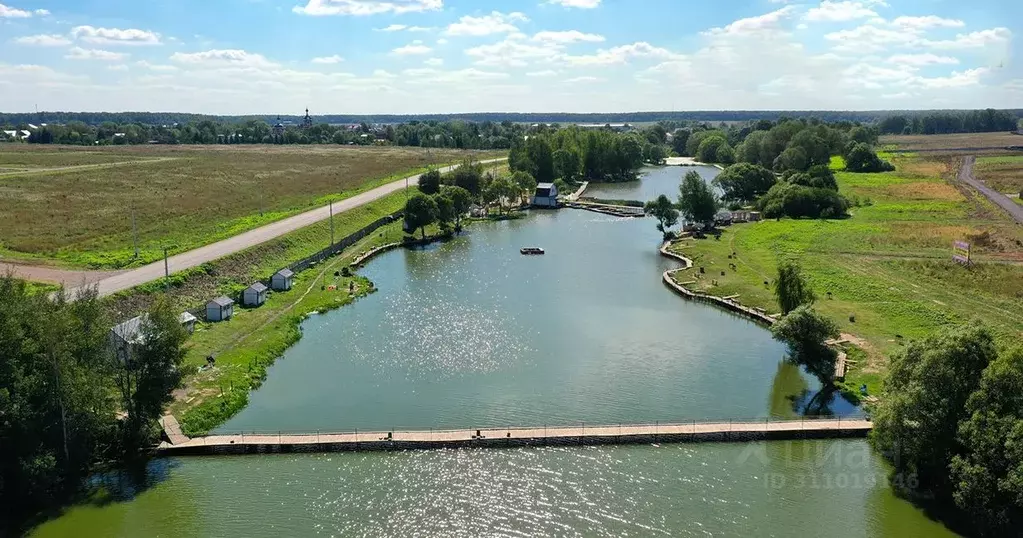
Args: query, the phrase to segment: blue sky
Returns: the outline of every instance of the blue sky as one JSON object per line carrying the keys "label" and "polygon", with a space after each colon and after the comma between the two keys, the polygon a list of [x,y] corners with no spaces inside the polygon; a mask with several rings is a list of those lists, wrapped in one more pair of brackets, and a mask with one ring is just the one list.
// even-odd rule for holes
{"label": "blue sky", "polygon": [[298,113],[307,106],[315,113],[390,113],[764,109],[851,109],[1023,107],[1023,68],[1020,63],[1023,2],[1016,0],[829,0],[804,2],[782,0],[153,0],[0,0],[0,111],[61,110],[150,110],[223,114]]}

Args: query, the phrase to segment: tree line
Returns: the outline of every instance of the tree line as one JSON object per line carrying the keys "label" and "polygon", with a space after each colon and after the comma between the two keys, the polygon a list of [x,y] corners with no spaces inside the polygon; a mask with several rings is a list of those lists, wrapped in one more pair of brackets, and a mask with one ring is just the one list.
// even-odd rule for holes
{"label": "tree line", "polygon": [[509,153],[509,166],[511,170],[528,173],[539,183],[555,183],[558,179],[566,186],[580,180],[600,182],[628,181],[636,179],[636,172],[644,163],[659,164],[668,156],[662,141],[651,141],[640,133],[620,133],[609,130],[585,130],[575,127],[559,128],[546,126],[535,130],[525,138],[514,140]]}
{"label": "tree line", "polygon": [[1020,111],[989,109],[982,110],[962,111],[938,111],[913,114],[899,114],[886,117],[878,121],[878,127],[883,134],[942,134],[1016,131],[1019,127]]}
{"label": "tree line", "polygon": [[108,336],[112,325],[94,291],[84,292],[73,301],[59,291],[53,299],[44,294],[32,293],[25,282],[6,276],[0,277],[0,483],[0,534],[15,532],[35,514],[71,500],[82,489],[84,480],[103,462],[137,462],[159,438],[158,418],[182,379],[181,367],[187,334],[167,301],[158,301],[143,319],[139,331],[139,340],[123,362],[115,358]]}
{"label": "tree line", "polygon": [[[845,122],[876,123],[891,117],[914,117],[931,114],[945,114],[967,112],[954,110],[942,111],[807,111],[791,110],[787,111],[660,111],[617,113],[499,113],[412,114],[408,115],[390,114],[360,115],[346,114],[316,115],[316,121],[333,124],[394,124],[416,122],[444,122],[457,121],[481,123],[485,122],[540,123],[586,123],[593,124],[616,123],[695,122],[744,122],[762,120],[777,121],[789,118],[814,118],[828,123]],[[303,120],[303,115],[252,115],[238,116],[156,112],[71,112],[47,111],[36,113],[0,113],[0,125],[83,122],[90,125],[98,125],[102,123],[160,125],[195,123],[205,120],[226,123],[242,123],[251,120],[274,124],[279,116],[283,121],[298,124]],[[997,111],[1019,118],[1023,115],[1023,109],[1009,109]]]}

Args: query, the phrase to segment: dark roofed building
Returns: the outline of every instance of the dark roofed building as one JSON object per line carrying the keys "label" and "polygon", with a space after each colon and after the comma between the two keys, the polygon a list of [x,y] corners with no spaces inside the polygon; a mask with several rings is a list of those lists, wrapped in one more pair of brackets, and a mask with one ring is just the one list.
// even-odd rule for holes
{"label": "dark roofed building", "polygon": [[557,207],[558,203],[557,204],[558,188],[552,183],[542,183],[538,184],[532,200],[532,207],[547,207],[552,208]]}

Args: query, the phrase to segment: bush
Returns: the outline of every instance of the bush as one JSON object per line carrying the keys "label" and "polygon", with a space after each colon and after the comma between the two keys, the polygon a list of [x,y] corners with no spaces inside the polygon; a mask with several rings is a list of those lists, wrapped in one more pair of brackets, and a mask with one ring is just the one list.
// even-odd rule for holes
{"label": "bush", "polygon": [[880,159],[872,148],[868,145],[864,143],[850,143],[845,156],[847,170],[856,173],[872,173],[894,171],[895,167],[890,162]]}
{"label": "bush", "polygon": [[758,207],[763,213],[766,218],[778,218],[784,216],[792,218],[836,218],[846,215],[850,203],[835,191],[828,189],[810,187],[787,182],[774,185],[758,203]]}

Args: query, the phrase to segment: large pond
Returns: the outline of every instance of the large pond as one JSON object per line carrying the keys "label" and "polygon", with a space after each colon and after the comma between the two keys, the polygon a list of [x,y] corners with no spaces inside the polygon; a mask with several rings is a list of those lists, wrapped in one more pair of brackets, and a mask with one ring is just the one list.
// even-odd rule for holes
{"label": "large pond", "polygon": [[678,197],[680,185],[684,176],[691,171],[697,171],[707,182],[711,181],[719,175],[720,171],[717,167],[703,166],[690,167],[668,166],[660,166],[641,169],[639,181],[619,183],[591,183],[582,196],[610,200],[633,200],[646,202],[654,199],[663,193],[673,200]]}
{"label": "large pond", "polygon": [[[661,273],[675,265],[656,253],[659,235],[650,219],[620,220],[585,211],[534,212],[523,220],[474,225],[464,237],[420,251],[396,251],[380,257],[362,270],[381,290],[351,306],[305,321],[303,339],[276,363],[246,409],[222,427],[222,431],[394,429],[668,421],[797,416],[817,388],[816,382],[784,361],[785,350],[765,330],[739,317],[676,297],[661,282]],[[939,536],[946,532],[884,486],[887,469],[862,440],[618,447],[440,451],[396,453],[188,458],[156,461],[141,489],[113,487],[121,496],[106,504],[80,506],[37,529],[38,536],[624,536],[670,535],[761,536]],[[657,194],[675,192],[679,178],[664,176]],[[545,257],[523,257],[518,251],[523,246],[543,246]],[[838,414],[854,412],[847,403],[833,399],[828,410]]]}
{"label": "large pond", "polygon": [[[523,220],[473,225],[466,236],[423,251],[396,251],[370,263],[362,273],[379,285],[380,291],[354,305],[308,320],[302,340],[269,370],[267,382],[250,397],[250,405],[220,431],[402,429],[671,421],[792,415],[794,403],[817,383],[793,370],[784,383],[773,382],[786,375],[785,348],[759,326],[723,311],[680,299],[663,286],[661,272],[678,264],[657,254],[659,235],[650,219],[623,220],[587,211],[534,212]],[[543,246],[547,255],[531,257],[518,253],[521,246]]]}

